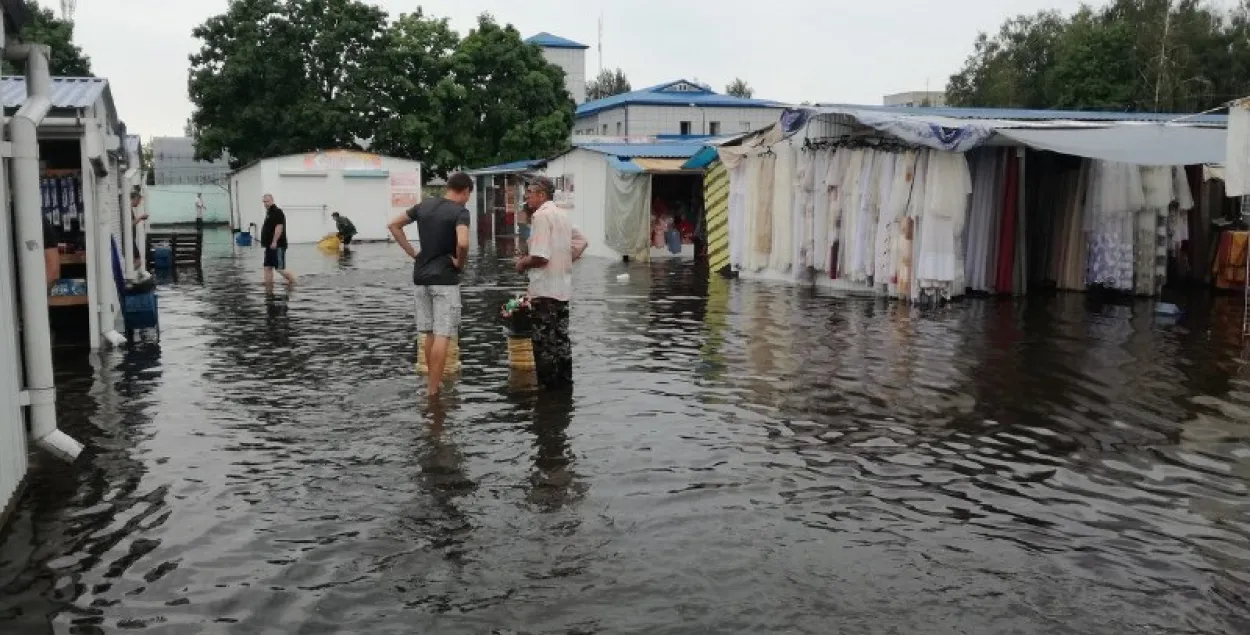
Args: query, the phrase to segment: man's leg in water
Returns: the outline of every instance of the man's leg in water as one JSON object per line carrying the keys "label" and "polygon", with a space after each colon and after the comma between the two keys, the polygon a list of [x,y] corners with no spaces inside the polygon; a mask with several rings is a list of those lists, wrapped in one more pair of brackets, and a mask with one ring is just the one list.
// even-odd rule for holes
{"label": "man's leg in water", "polygon": [[461,316],[461,301],[459,285],[428,286],[433,302],[433,326],[431,334],[427,338],[428,345],[426,357],[429,370],[429,396],[436,396],[441,388],[451,339],[457,334]]}

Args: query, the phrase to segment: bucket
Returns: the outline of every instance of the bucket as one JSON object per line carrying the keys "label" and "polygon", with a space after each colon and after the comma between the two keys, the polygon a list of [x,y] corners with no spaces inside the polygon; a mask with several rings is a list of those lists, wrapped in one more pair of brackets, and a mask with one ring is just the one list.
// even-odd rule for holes
{"label": "bucket", "polygon": [[673,254],[680,254],[682,247],[681,235],[679,231],[675,229],[670,229],[665,232],[665,238],[669,251]]}
{"label": "bucket", "polygon": [[511,368],[519,370],[531,370],[535,368],[535,364],[532,340],[528,337],[516,337],[508,336],[508,350],[509,364]]}
{"label": "bucket", "polygon": [[238,246],[245,247],[251,246],[252,242],[252,237],[250,232],[246,231],[239,231],[235,237],[235,241]]}
{"label": "bucket", "polygon": [[[458,338],[454,338],[449,342],[448,355],[445,365],[444,374],[449,375],[459,373],[461,369],[461,364],[459,351]],[[429,370],[425,357],[424,344],[424,337],[419,335],[416,342],[418,354],[416,365],[416,369],[419,374],[424,375],[428,374]]]}
{"label": "bucket", "polygon": [[154,247],[153,264],[156,269],[169,269],[173,268],[174,260],[172,246],[165,244]]}

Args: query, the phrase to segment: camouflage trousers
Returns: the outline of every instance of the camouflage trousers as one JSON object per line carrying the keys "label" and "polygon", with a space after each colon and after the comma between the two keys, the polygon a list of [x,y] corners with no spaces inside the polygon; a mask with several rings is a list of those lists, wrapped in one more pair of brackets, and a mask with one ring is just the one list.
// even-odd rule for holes
{"label": "camouflage trousers", "polygon": [[546,298],[533,298],[531,302],[533,327],[532,338],[537,379],[540,385],[547,388],[559,388],[569,386],[573,383],[573,367],[569,329],[569,303]]}

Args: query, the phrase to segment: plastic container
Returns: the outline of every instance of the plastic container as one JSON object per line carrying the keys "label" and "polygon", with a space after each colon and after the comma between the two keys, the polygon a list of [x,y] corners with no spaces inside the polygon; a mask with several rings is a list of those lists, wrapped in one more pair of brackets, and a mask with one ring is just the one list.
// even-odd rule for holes
{"label": "plastic container", "polygon": [[153,259],[153,264],[156,269],[172,269],[174,264],[173,253],[172,247],[168,245],[159,245],[154,248]]}
{"label": "plastic container", "polygon": [[123,317],[126,329],[130,331],[149,328],[159,328],[157,297],[155,292],[149,291],[123,296],[122,300],[123,310]]}
{"label": "plastic container", "polygon": [[682,247],[682,241],[680,232],[675,229],[670,229],[665,232],[665,239],[670,253],[675,254],[680,254]]}
{"label": "plastic container", "polygon": [[236,234],[235,240],[236,245],[243,247],[250,247],[252,243],[252,236],[250,232],[246,231],[241,231]]}

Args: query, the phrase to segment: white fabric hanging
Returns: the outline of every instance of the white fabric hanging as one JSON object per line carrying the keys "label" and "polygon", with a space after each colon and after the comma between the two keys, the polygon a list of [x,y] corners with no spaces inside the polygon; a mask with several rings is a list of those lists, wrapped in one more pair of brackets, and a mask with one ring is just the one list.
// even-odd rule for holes
{"label": "white fabric hanging", "polygon": [[605,244],[620,254],[634,258],[644,258],[649,256],[650,232],[650,208],[652,179],[650,175],[626,173],[607,167],[607,182]]}
{"label": "white fabric hanging", "polygon": [[746,269],[747,259],[747,247],[749,236],[748,212],[749,204],[750,172],[748,160],[739,160],[736,165],[728,169],[730,180],[729,209],[730,239],[730,258],[732,266],[739,269]]}
{"label": "white fabric hanging", "polygon": [[770,150],[757,157],[756,164],[758,170],[757,185],[754,193],[758,200],[754,211],[756,215],[755,220],[753,248],[755,252],[754,270],[762,269],[768,265],[772,242],[772,214],[775,168],[777,160],[776,154]]}
{"label": "white fabric hanging", "polygon": [[1240,102],[1229,107],[1226,137],[1226,154],[1224,167],[1225,194],[1230,197],[1250,195],[1250,108],[1250,103]]}
{"label": "white fabric hanging", "polygon": [[803,276],[811,263],[811,251],[809,243],[811,234],[810,219],[813,201],[812,183],[813,185],[814,152],[802,148],[796,154],[796,168],[793,187],[795,194],[792,204],[792,273],[796,280]]}
{"label": "white fabric hanging", "polygon": [[813,267],[819,271],[825,270],[827,259],[827,246],[821,249],[827,238],[824,220],[827,216],[830,203],[831,193],[826,179],[830,168],[830,163],[836,155],[832,151],[818,150],[815,154],[813,174],[813,201],[811,221],[810,246],[810,261]]}
{"label": "white fabric hanging", "polygon": [[936,289],[948,295],[953,291],[950,287],[957,277],[956,262],[957,258],[955,233],[961,225],[967,208],[967,198],[971,191],[971,177],[964,154],[938,151],[931,155],[928,169],[927,188],[921,226],[921,252],[916,274],[923,287]]}
{"label": "white fabric hanging", "polygon": [[792,243],[793,237],[792,220],[794,192],[792,185],[795,177],[796,162],[795,149],[789,141],[783,141],[772,147],[776,157],[774,171],[774,180],[772,210],[772,241],[769,259],[769,268],[778,272],[788,272],[793,262]]}

